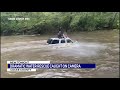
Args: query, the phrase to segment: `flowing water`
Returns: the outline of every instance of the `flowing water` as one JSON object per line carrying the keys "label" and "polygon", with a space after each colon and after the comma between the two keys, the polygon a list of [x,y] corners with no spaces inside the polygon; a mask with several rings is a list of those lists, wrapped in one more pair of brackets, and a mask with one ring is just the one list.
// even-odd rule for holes
{"label": "flowing water", "polygon": [[[69,34],[69,37],[73,40],[78,41],[74,43],[66,45],[48,45],[46,44],[46,40],[51,37],[54,37],[54,35],[37,36],[33,35],[29,36],[30,35],[18,36],[2,36],[1,39],[1,77],[4,78],[118,78],[119,76],[119,31],[115,30],[110,31],[108,30],[103,30],[105,31],[84,32],[75,33]],[[95,63],[97,68],[93,69],[40,69],[35,72],[7,72],[7,61],[11,61],[13,60],[17,60],[24,61],[28,60],[29,61],[49,61],[52,63]]]}

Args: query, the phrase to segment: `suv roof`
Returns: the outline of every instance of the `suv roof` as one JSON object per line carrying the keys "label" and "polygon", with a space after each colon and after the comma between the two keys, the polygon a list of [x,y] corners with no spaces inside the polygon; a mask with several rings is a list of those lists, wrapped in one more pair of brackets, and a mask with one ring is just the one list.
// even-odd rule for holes
{"label": "suv roof", "polygon": [[68,39],[72,40],[69,38],[49,38],[53,40],[59,40]]}
{"label": "suv roof", "polygon": [[[52,44],[53,42],[56,43],[60,43],[58,44],[62,43],[62,40],[66,41],[63,43],[68,43],[73,41],[69,38],[51,38],[49,39],[48,39],[47,43],[50,44]],[[68,40],[69,40],[69,41],[68,42]]]}

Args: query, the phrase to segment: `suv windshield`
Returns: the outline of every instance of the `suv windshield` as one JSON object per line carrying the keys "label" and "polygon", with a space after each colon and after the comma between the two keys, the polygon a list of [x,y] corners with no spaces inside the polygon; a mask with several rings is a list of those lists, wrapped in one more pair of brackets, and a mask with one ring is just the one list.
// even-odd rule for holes
{"label": "suv windshield", "polygon": [[71,43],[73,42],[69,39],[67,39],[67,43]]}

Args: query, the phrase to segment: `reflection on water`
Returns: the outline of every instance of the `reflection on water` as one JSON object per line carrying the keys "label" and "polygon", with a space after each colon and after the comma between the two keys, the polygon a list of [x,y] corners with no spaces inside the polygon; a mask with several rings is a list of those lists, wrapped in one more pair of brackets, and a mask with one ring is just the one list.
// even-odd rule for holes
{"label": "reflection on water", "polygon": [[[49,36],[5,36],[1,37],[1,63],[2,71],[1,69],[2,77],[15,78],[19,77],[24,78],[77,78],[90,78],[99,77],[97,78],[108,77],[115,78],[119,77],[119,32],[117,31],[97,31],[93,32],[85,32],[69,34],[70,38],[76,41],[76,40],[78,41],[72,44],[52,45],[47,45],[45,41],[53,35]],[[33,61],[42,60],[50,61],[53,63],[96,63],[97,68],[95,69],[40,69],[35,72],[9,72],[6,71],[6,62],[10,60],[28,60]]]}

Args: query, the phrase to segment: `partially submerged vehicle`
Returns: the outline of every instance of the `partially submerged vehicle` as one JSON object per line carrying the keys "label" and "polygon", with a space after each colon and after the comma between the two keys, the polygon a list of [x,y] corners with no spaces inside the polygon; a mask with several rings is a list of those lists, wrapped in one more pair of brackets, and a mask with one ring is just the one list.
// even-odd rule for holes
{"label": "partially submerged vehicle", "polygon": [[47,43],[50,44],[62,44],[73,43],[73,41],[69,38],[51,38],[47,40]]}

